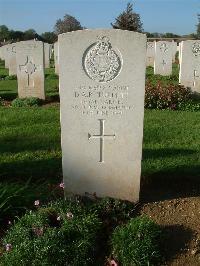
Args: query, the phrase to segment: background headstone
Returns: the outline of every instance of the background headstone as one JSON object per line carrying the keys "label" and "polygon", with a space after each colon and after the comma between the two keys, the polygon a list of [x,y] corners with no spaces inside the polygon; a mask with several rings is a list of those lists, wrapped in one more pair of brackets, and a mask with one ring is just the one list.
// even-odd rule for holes
{"label": "background headstone", "polygon": [[10,50],[11,46],[12,45],[8,44],[4,46],[4,56],[5,64],[5,68],[9,68],[10,53]]}
{"label": "background headstone", "polygon": [[155,45],[155,51],[154,70],[154,74],[159,74],[164,76],[173,74],[172,73],[172,44],[171,42],[163,41],[157,41]]}
{"label": "background headstone", "polygon": [[180,63],[179,82],[180,84],[186,86],[184,87],[189,87],[195,92],[200,93],[200,40],[186,40],[188,41],[183,41],[181,44],[181,59]]}
{"label": "background headstone", "polygon": [[146,62],[146,66],[152,66],[152,67],[154,66],[155,50],[155,42],[147,42],[147,51]]}
{"label": "background headstone", "polygon": [[44,43],[44,60],[45,68],[49,68],[50,66],[50,54],[51,50],[50,49],[50,44],[46,43]]}
{"label": "background headstone", "polygon": [[9,55],[10,53],[9,62],[9,75],[16,75],[17,73],[16,57],[16,45],[17,45],[16,43],[12,43],[10,46],[10,51]]}
{"label": "background headstone", "polygon": [[59,53],[58,46],[58,42],[57,42],[55,43],[54,44],[54,59],[55,73],[58,74],[59,74]]}
{"label": "background headstone", "polygon": [[44,52],[43,43],[39,41],[33,41],[25,41],[19,42],[16,48],[17,72],[18,86],[18,90],[19,98],[36,97],[41,99],[45,99],[44,84]]}
{"label": "background headstone", "polygon": [[83,30],[59,35],[59,64],[61,111],[61,128],[63,171],[65,186],[65,193],[82,195],[95,194],[99,197],[107,196],[136,202],[139,198],[142,148],[143,124],[145,80],[146,58],[146,35],[139,33],[120,30]]}

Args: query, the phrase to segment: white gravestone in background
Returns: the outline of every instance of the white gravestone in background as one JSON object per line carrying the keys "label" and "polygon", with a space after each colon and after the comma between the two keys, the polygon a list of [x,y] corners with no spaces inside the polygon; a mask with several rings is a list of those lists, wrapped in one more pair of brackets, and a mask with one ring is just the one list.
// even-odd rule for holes
{"label": "white gravestone in background", "polygon": [[180,84],[186,86],[184,87],[189,87],[195,92],[200,93],[200,40],[189,40],[187,41],[183,41],[181,44],[181,60],[180,64],[179,81]]}
{"label": "white gravestone in background", "polygon": [[16,45],[18,44],[14,43],[10,45],[10,50],[9,65],[9,75],[16,75],[17,73],[16,58]]}
{"label": "white gravestone in background", "polygon": [[107,196],[135,202],[139,200],[143,128],[144,100],[146,57],[146,38],[144,34],[121,30],[83,30],[59,35],[59,63],[60,85],[61,115],[61,133],[62,151],[63,171],[66,195],[75,194],[83,195],[94,194],[98,197],[103,197]]}
{"label": "white gravestone in background", "polygon": [[152,67],[154,66],[155,50],[155,42],[147,42],[147,51],[146,62],[146,66],[152,66]]}
{"label": "white gravestone in background", "polygon": [[55,73],[58,74],[59,74],[59,53],[58,46],[58,42],[57,42],[55,43],[54,44],[54,59]]}
{"label": "white gravestone in background", "polygon": [[49,68],[50,66],[50,52],[51,54],[50,48],[50,44],[46,43],[44,43],[44,62],[45,68]]}
{"label": "white gravestone in background", "polygon": [[161,41],[157,41],[155,45],[155,51],[154,70],[154,74],[159,74],[164,76],[173,74],[172,73],[172,44],[171,42]]}
{"label": "white gravestone in background", "polygon": [[23,41],[19,42],[16,48],[17,70],[18,90],[19,98],[36,97],[41,99],[45,99],[44,86],[44,52],[43,43],[39,41]]}
{"label": "white gravestone in background", "polygon": [[4,46],[4,56],[5,64],[5,68],[9,68],[9,64],[10,54],[11,45],[9,44],[8,44]]}

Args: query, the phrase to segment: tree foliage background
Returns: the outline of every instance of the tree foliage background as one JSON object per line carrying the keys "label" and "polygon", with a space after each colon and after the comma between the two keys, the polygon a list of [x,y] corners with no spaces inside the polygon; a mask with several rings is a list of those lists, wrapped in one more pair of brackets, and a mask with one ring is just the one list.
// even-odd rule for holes
{"label": "tree foliage background", "polygon": [[143,25],[140,19],[140,15],[138,14],[133,11],[133,4],[131,4],[130,1],[127,5],[126,10],[124,11],[116,18],[114,23],[111,23],[112,27],[115,29],[129,30],[130,31],[143,32],[143,28],[142,25]]}
{"label": "tree foliage background", "polygon": [[74,17],[68,14],[65,14],[63,19],[58,19],[54,27],[54,31],[56,35],[68,32],[79,30],[83,29],[83,28],[78,20]]}

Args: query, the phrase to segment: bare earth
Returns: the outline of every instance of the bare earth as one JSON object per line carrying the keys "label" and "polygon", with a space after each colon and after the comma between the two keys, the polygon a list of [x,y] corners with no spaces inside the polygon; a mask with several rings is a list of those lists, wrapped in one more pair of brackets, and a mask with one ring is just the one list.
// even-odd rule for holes
{"label": "bare earth", "polygon": [[140,211],[141,214],[144,214],[150,217],[156,222],[160,225],[163,226],[165,238],[164,245],[165,253],[167,256],[167,261],[165,265],[170,266],[200,266],[200,197],[188,197],[176,199],[159,201],[148,203],[143,204]]}

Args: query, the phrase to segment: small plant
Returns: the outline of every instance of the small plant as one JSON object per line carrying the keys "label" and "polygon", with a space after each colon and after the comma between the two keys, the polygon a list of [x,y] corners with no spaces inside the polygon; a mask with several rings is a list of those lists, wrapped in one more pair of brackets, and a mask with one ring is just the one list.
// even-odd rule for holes
{"label": "small plant", "polygon": [[147,217],[138,217],[134,219],[131,219],[129,223],[123,226],[120,226],[116,228],[112,236],[111,241],[112,251],[112,255],[115,261],[119,261],[120,265],[126,266],[151,265],[155,265],[160,262],[161,258],[161,254],[159,245],[161,237],[161,232],[160,227]]}
{"label": "small plant", "polygon": [[9,75],[11,76],[7,76],[3,79],[8,80],[17,80],[17,76],[15,75]]}
{"label": "small plant", "polygon": [[94,265],[96,236],[100,226],[100,222],[96,214],[87,212],[77,202],[63,201],[59,201],[50,204],[46,207],[40,207],[36,205],[37,211],[28,213],[20,219],[11,227],[3,241],[2,249],[4,250],[2,255],[0,258],[0,265],[4,266],[17,265],[46,265],[51,266],[58,265]]}
{"label": "small plant", "polygon": [[192,94],[189,88],[184,88],[183,86],[177,85],[164,85],[160,83],[159,82],[156,86],[152,86],[148,82],[146,86],[145,99],[145,108],[154,109],[168,109],[177,110],[181,104],[186,102],[190,99]]}
{"label": "small plant", "polygon": [[22,98],[24,99],[17,98],[12,101],[12,104],[11,102],[12,107],[36,107],[40,105],[41,103],[41,99],[33,97],[28,97],[30,98]]}
{"label": "small plant", "polygon": [[52,74],[54,73],[50,74],[46,74],[45,77],[47,79],[58,79],[59,78],[57,74]]}
{"label": "small plant", "polygon": [[3,100],[0,96],[0,106],[3,106]]}

